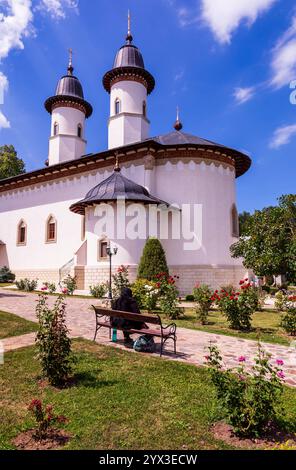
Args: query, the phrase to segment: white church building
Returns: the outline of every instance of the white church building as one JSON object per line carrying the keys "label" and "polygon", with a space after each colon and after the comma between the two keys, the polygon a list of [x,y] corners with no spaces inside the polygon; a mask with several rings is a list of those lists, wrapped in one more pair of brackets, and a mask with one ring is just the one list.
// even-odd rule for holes
{"label": "white church building", "polygon": [[239,235],[236,201],[236,179],[245,173],[251,165],[251,158],[236,150],[183,132],[179,116],[173,129],[164,135],[150,137],[148,97],[155,87],[155,80],[145,67],[141,53],[135,45],[129,28],[125,43],[117,52],[113,67],[103,76],[103,85],[110,98],[110,117],[108,123],[108,149],[100,153],[86,154],[86,124],[92,113],[92,106],[86,101],[81,83],[75,75],[71,58],[67,74],[60,79],[54,95],[46,100],[45,107],[51,117],[48,160],[43,168],[0,181],[0,267],[6,265],[19,277],[59,283],[67,273],[76,274],[79,289],[88,290],[90,286],[108,279],[109,265],[106,250],[108,244],[118,247],[118,253],[113,258],[113,270],[122,265],[129,265],[131,280],[135,279],[138,265],[146,239],[150,236],[158,236],[165,250],[170,272],[179,276],[180,294],[190,293],[197,281],[216,286],[236,283],[247,274],[240,260],[232,259],[229,249]]}

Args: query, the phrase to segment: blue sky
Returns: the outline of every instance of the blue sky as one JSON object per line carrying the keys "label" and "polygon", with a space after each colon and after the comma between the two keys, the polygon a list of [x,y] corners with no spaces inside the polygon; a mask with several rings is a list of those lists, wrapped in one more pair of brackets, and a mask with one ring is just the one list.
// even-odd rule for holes
{"label": "blue sky", "polygon": [[238,202],[239,210],[252,210],[276,203],[276,198],[285,193],[296,193],[296,160],[295,155],[296,133],[296,106],[290,102],[290,82],[296,79],[296,10],[294,0],[55,0],[0,0],[0,83],[4,89],[4,104],[0,104],[0,144],[13,144],[29,170],[42,167],[47,157],[50,118],[43,106],[45,99],[54,93],[57,80],[66,72],[69,47],[73,48],[75,72],[82,82],[86,98],[94,106],[94,113],[87,123],[88,152],[96,152],[107,148],[107,123],[109,108],[109,96],[103,89],[101,80],[104,73],[111,68],[115,53],[124,42],[127,25],[127,9],[131,10],[134,41],[143,54],[146,67],[156,78],[156,89],[149,98],[148,111],[151,122],[151,135],[170,132],[175,119],[178,104],[185,131],[248,152],[253,160],[252,170],[237,180]]}

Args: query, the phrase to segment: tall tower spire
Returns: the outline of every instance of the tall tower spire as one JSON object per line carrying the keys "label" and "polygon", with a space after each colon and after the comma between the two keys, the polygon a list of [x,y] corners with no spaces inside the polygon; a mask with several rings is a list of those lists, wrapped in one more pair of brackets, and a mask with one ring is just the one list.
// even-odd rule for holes
{"label": "tall tower spire", "polygon": [[128,10],[128,29],[126,38],[127,44],[131,44],[133,40],[133,37],[131,33],[131,19],[130,10]]}
{"label": "tall tower spire", "polygon": [[153,77],[145,68],[143,57],[140,51],[134,44],[131,29],[131,16],[128,10],[128,16],[126,42],[117,52],[112,69],[105,73],[103,80],[103,85],[105,89],[110,95],[110,116],[108,124],[108,142],[109,148],[114,148],[145,140],[149,135],[149,130],[150,122],[148,118],[147,96],[153,91],[155,85],[155,81]]}
{"label": "tall tower spire", "polygon": [[85,154],[86,147],[85,132],[85,120],[92,115],[92,106],[85,100],[82,86],[78,78],[73,75],[74,68],[72,62],[72,48],[69,51],[68,73],[61,77],[56,88],[55,94],[46,100],[45,105],[46,110],[51,114],[51,132],[49,142],[49,165],[56,164],[78,158]]}
{"label": "tall tower spire", "polygon": [[69,50],[69,59],[68,70],[67,68],[68,72],[68,75],[72,76],[73,74],[74,69],[73,64],[73,51],[71,47]]}

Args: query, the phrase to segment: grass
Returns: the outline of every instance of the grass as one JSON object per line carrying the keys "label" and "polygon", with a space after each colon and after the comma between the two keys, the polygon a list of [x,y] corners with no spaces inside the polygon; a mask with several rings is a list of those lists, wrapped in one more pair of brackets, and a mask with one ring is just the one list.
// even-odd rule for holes
{"label": "grass", "polygon": [[[76,385],[70,388],[61,390],[38,384],[40,370],[38,362],[34,359],[35,351],[33,347],[22,349],[5,355],[5,364],[0,369],[0,404],[1,408],[0,435],[0,449],[12,449],[11,440],[21,432],[32,429],[34,423],[27,409],[29,403],[36,398],[41,399],[47,404],[52,404],[57,413],[65,415],[69,420],[66,429],[73,437],[65,448],[78,450],[87,449],[133,449],[181,449],[227,449],[231,448],[211,435],[211,424],[222,418],[207,369],[189,365],[97,345],[83,340],[76,340],[73,345],[78,359],[75,367]],[[284,406],[287,412],[287,418],[291,420],[296,411],[296,390],[285,388],[284,397]]]}
{"label": "grass", "polygon": [[256,340],[260,339],[260,341],[285,345],[289,345],[292,339],[280,326],[280,313],[273,310],[265,310],[261,312],[257,312],[253,315],[252,328],[249,332],[233,330],[229,327],[225,317],[220,311],[214,310],[210,311],[207,325],[202,325],[198,322],[194,309],[186,308],[184,316],[177,320],[176,321],[177,326],[187,328],[199,330],[217,334],[221,334],[248,339]]}
{"label": "grass", "polygon": [[28,321],[13,314],[5,312],[0,311],[0,340],[6,338],[14,336],[18,336],[32,332],[37,331],[37,326],[34,322]]}

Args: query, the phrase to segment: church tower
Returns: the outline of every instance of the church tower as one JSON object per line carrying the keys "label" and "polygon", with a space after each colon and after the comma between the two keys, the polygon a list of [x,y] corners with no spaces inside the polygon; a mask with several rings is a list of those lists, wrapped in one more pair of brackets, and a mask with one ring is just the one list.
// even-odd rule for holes
{"label": "church tower", "polygon": [[78,158],[86,153],[85,126],[86,118],[90,117],[92,113],[92,107],[84,98],[83,88],[78,78],[73,75],[74,69],[72,63],[72,52],[71,49],[67,74],[60,79],[57,86],[55,95],[47,99],[45,103],[45,108],[51,115],[51,135],[49,141],[49,150],[48,165],[52,165]]}
{"label": "church tower", "polygon": [[155,81],[153,77],[145,68],[142,55],[138,48],[133,44],[133,38],[131,33],[130,18],[130,14],[128,14],[128,32],[126,38],[126,44],[121,47],[117,53],[114,63],[113,68],[104,75],[103,80],[103,85],[105,89],[110,95],[110,115],[108,127],[108,145],[109,149],[119,147],[146,139],[149,135],[149,127],[150,123],[147,116],[147,97],[153,90],[155,85]]}

